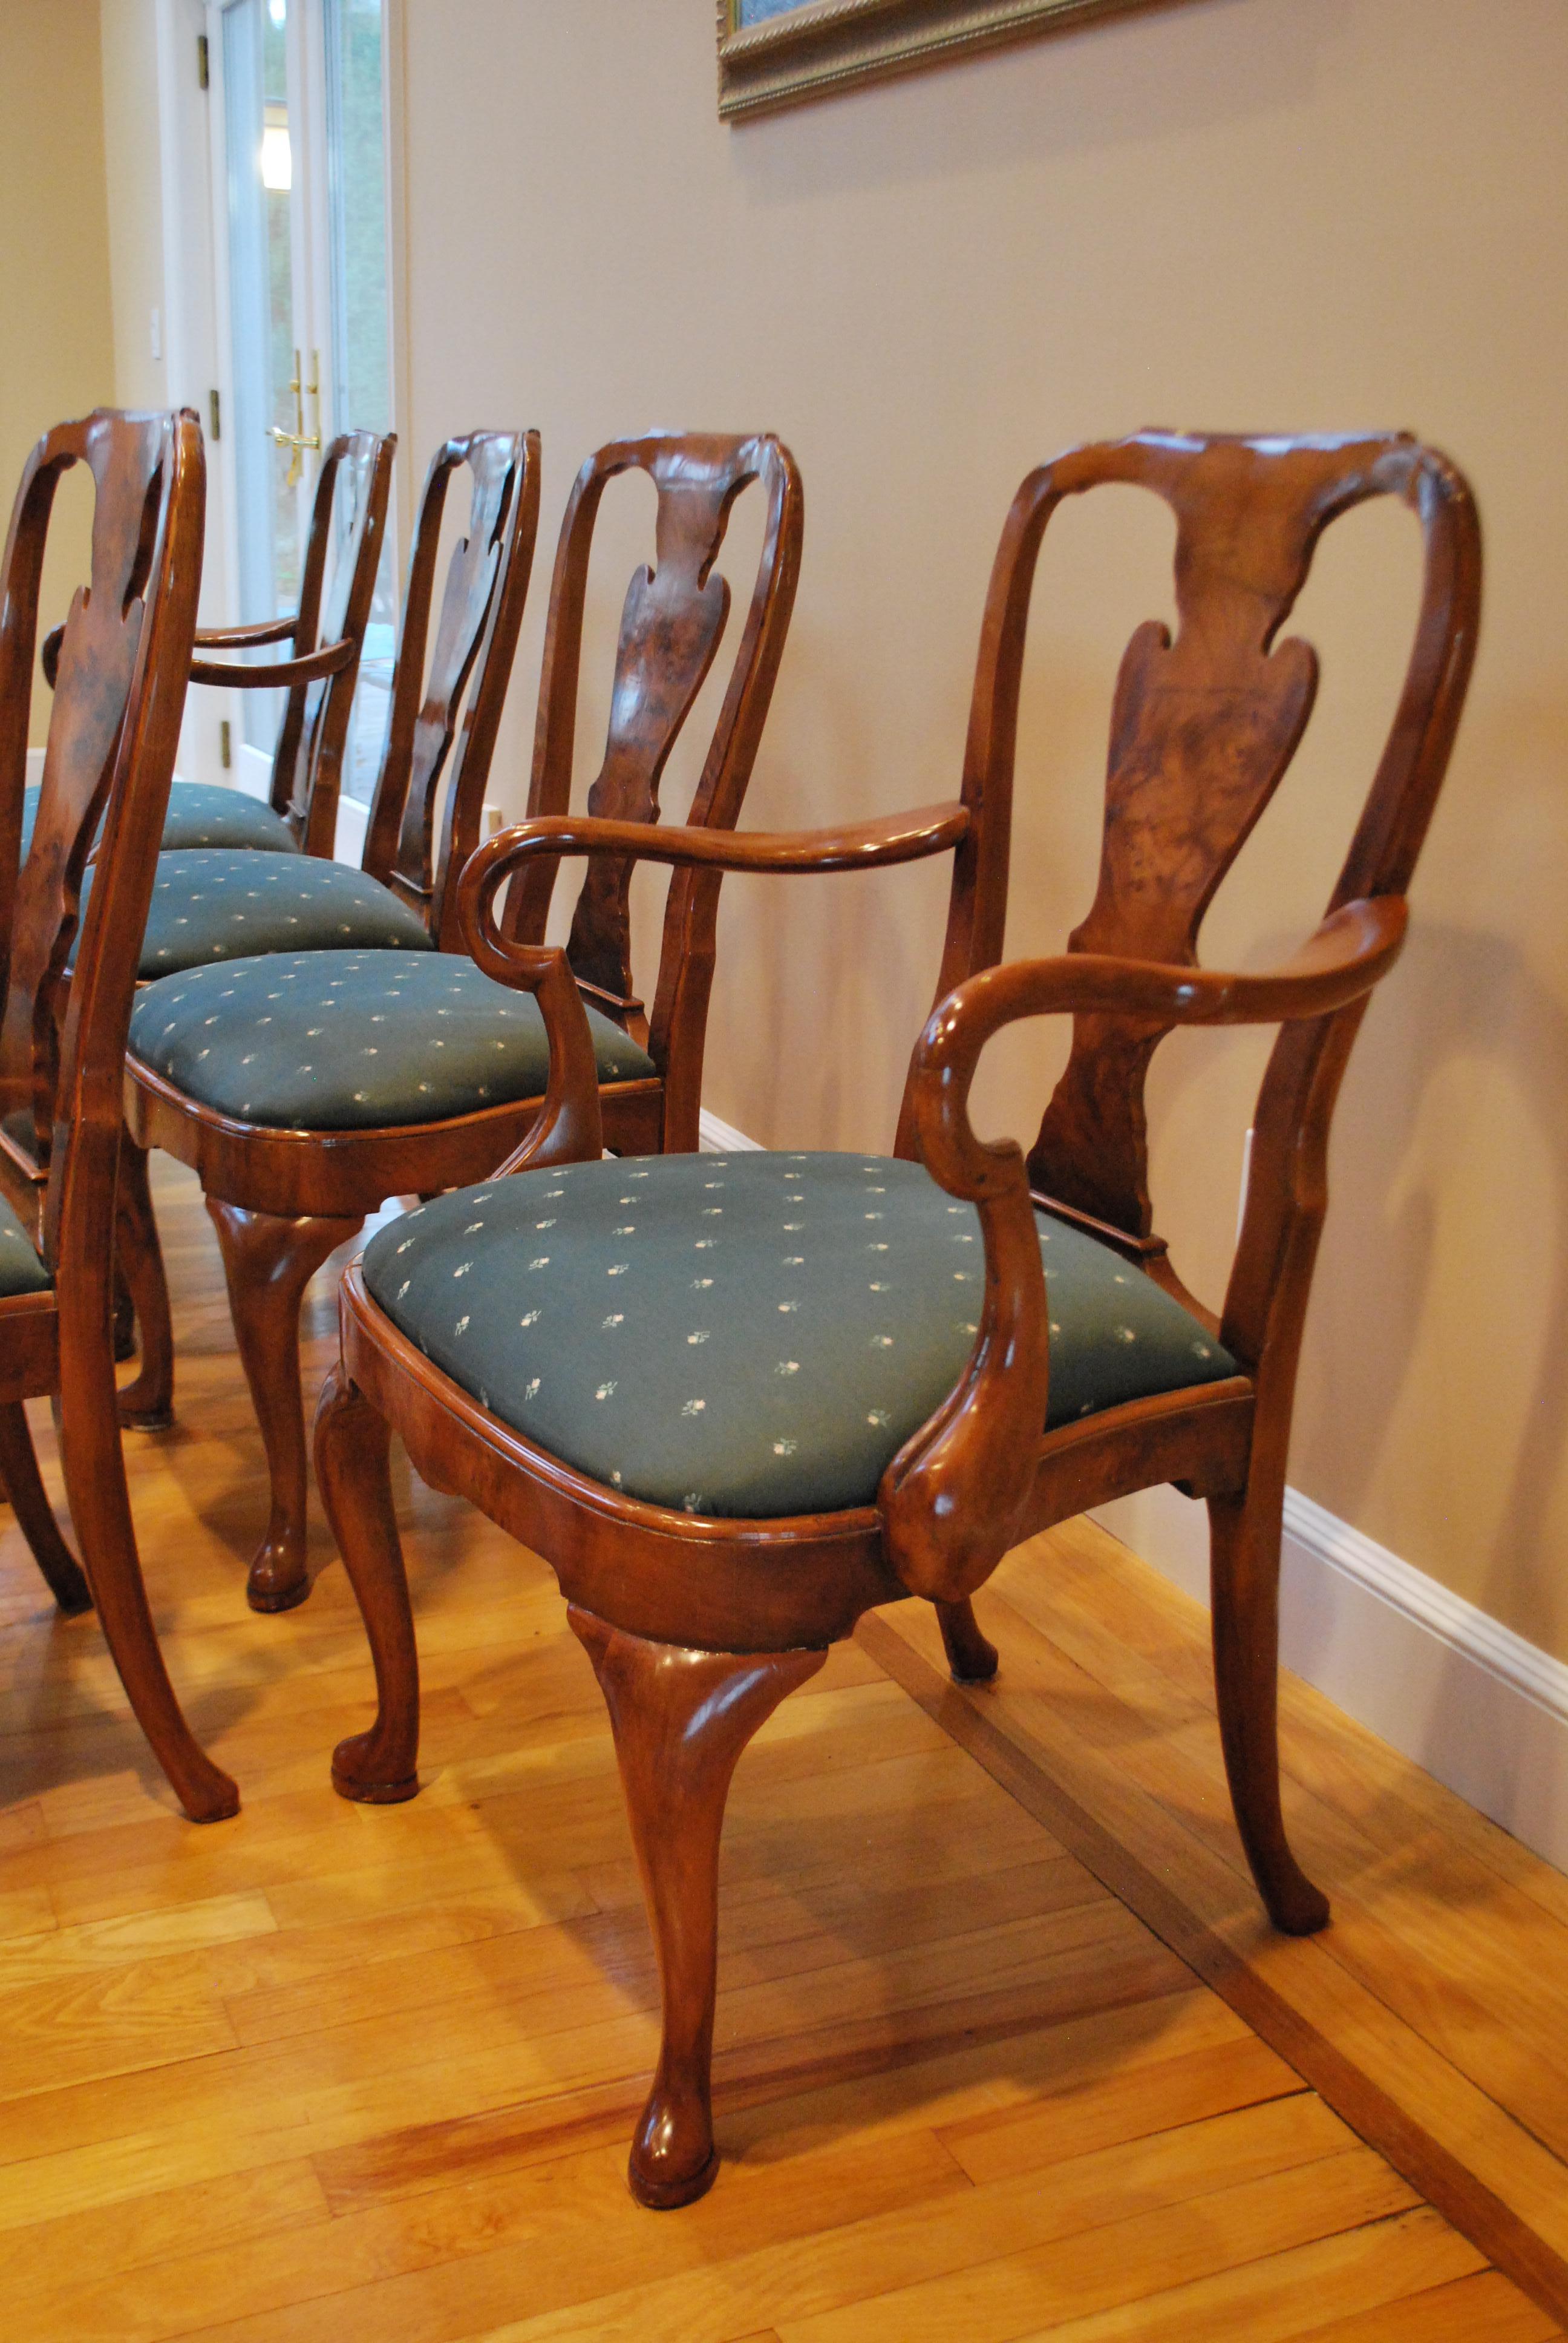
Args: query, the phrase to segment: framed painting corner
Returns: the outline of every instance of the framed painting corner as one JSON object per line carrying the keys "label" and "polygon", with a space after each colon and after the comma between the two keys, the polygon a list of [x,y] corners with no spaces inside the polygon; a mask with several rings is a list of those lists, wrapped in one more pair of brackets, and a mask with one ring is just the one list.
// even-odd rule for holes
{"label": "framed painting corner", "polygon": [[720,117],[734,123],[886,77],[947,62],[951,58],[1153,5],[1153,0],[717,0],[719,108]]}

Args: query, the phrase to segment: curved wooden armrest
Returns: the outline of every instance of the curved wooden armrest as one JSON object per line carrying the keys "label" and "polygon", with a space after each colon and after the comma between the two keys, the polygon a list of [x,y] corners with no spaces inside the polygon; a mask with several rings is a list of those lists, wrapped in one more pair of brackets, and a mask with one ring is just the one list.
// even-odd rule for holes
{"label": "curved wooden armrest", "polygon": [[498,951],[510,949],[494,917],[494,902],[502,885],[534,864],[553,865],[561,856],[608,856],[689,868],[792,875],[846,871],[891,866],[952,850],[970,830],[969,809],[955,800],[869,821],[799,832],[749,832],[607,820],[591,817],[535,818],[485,840],[465,866],[458,881],[457,918],[471,951],[481,933]]}
{"label": "curved wooden armrest", "polygon": [[1292,958],[1265,973],[1233,973],[1084,953],[1010,964],[985,970],[960,985],[933,1012],[914,1054],[916,1091],[933,1099],[962,1071],[964,1084],[987,1041],[1004,1025],[1024,1018],[1056,1013],[1124,1015],[1164,1023],[1273,1023],[1332,1013],[1370,990],[1399,957],[1409,917],[1403,898],[1392,896],[1350,902],[1331,914]]}
{"label": "curved wooden armrest", "polygon": [[297,623],[296,616],[290,615],[263,623],[223,628],[196,629],[194,639],[196,649],[242,649],[292,639]]}
{"label": "curved wooden armrest", "polygon": [[459,888],[465,899],[482,894],[487,910],[504,880],[531,860],[565,856],[610,855],[678,866],[789,875],[882,868],[951,850],[966,835],[970,821],[967,807],[952,800],[861,823],[799,832],[745,832],[579,817],[530,820],[486,840],[465,867]]}
{"label": "curved wooden armrest", "polygon": [[[356,647],[347,641],[327,646],[300,659],[261,666],[234,666],[193,657],[189,679],[194,682],[256,688],[309,681],[346,666]],[[242,649],[290,639],[296,623],[292,617],[254,628],[198,630],[195,638],[196,649]],[[61,624],[45,635],[41,652],[41,666],[47,685],[54,689],[65,628]]]}
{"label": "curved wooden armrest", "polygon": [[247,666],[243,664],[192,658],[189,679],[192,683],[242,688],[267,688],[302,685],[336,673],[347,667],[358,654],[359,643],[347,638],[297,659]]}
{"label": "curved wooden armrest", "polygon": [[916,1047],[911,1068],[910,1111],[917,1150],[927,1169],[948,1192],[978,1204],[985,1250],[986,1291],[976,1345],[958,1388],[890,1463],[878,1492],[890,1561],[910,1592],[950,1602],[972,1593],[1021,1534],[1047,1409],[1049,1350],[1043,1282],[1025,1160],[1015,1141],[984,1144],[975,1136],[967,1110],[971,1081],[984,1045],[1004,1026],[1024,1018],[1054,1013],[1116,1013],[1167,1024],[1277,1022],[1332,1014],[1368,992],[1398,958],[1408,921],[1402,897],[1354,900],[1332,913],[1294,957],[1266,974],[1231,974],[1082,953],[989,969],[962,983],[935,1009]]}

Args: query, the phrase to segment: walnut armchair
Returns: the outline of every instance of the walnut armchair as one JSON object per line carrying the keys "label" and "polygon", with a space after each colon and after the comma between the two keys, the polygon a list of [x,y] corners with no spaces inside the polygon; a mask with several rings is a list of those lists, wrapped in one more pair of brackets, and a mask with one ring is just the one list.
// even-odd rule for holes
{"label": "walnut armchair", "polygon": [[[719,1837],[729,1775],[755,1728],[867,1607],[917,1594],[940,1605],[955,1674],[995,1669],[969,1601],[1009,1546],[1084,1507],[1166,1479],[1209,1503],[1213,1539],[1214,1655],[1225,1757],[1246,1854],[1274,1924],[1294,1933],[1322,1926],[1328,1906],[1295,1864],[1282,1821],[1276,1737],[1276,1604],[1282,1485],[1294,1373],[1324,1199],[1328,1121],[1367,996],[1400,950],[1408,884],[1448,758],[1474,650],[1480,542],[1469,491],[1450,464],[1409,438],[1256,440],[1152,434],[1070,453],[1025,481],[1005,526],[984,618],[960,801],[907,820],[812,838],[736,838],[548,820],[488,842],[465,873],[462,894],[480,962],[538,991],[552,1036],[549,1092],[508,1175],[435,1202],[380,1232],[343,1281],[341,1362],[324,1391],[316,1435],[318,1478],[369,1629],[380,1704],[373,1729],[339,1745],[333,1776],[347,1796],[394,1800],[417,1790],[415,1637],[387,1473],[392,1429],[433,1485],[460,1492],[553,1564],[608,1704],[660,1966],[664,2045],[629,2167],[640,2200],[672,2207],[702,2193],[716,2168],[709,2104]],[[942,848],[957,858],[939,1002],[914,1052],[894,1156],[760,1154],[603,1163],[583,1005],[559,954],[508,940],[493,910],[498,887],[559,852],[783,872],[874,865]],[[1148,624],[1131,639],[1116,690],[1100,889],[1091,915],[1060,959],[1000,965],[1014,743],[1027,609],[1041,533],[1061,498],[1113,480],[1150,488],[1174,509],[1179,631]],[[1414,648],[1390,739],[1322,929],[1271,976],[1215,975],[1195,964],[1201,916],[1289,764],[1311,709],[1316,661],[1303,641],[1276,642],[1327,523],[1382,493],[1410,506],[1425,539],[1424,591]],[[1222,1313],[1189,1295],[1151,1230],[1141,1093],[1150,1055],[1175,1025],[1280,1022],[1260,1101],[1243,1228]],[[1031,1152],[975,1138],[966,1103],[978,1053],[1001,1024],[1046,1013],[1073,1017],[1073,1051]]]}
{"label": "walnut armchair", "polygon": [[[121,1129],[121,1071],[139,934],[153,880],[189,671],[202,558],[206,467],[195,416],[100,413],[47,432],[25,468],[5,549],[0,609],[0,1460],[24,1528],[63,1610],[86,1608],[88,1586],[133,1710],[188,1815],[207,1821],[236,1811],[236,1787],[192,1739],[163,1665],[142,1583],[116,1423],[110,1313],[115,1192]],[[49,510],[62,474],[81,462],[95,481],[90,587],[78,589],[62,632],[44,771],[28,854],[19,857],[30,682]],[[22,1402],[52,1393],[57,1401],[63,1472],[87,1582],[62,1546],[44,1500]],[[102,838],[91,900],[82,903],[87,855],[101,820]],[[68,988],[63,971],[73,938],[78,946]]]}
{"label": "walnut armchair", "polygon": [[[545,1028],[535,1002],[457,951],[344,950],[235,960],[148,984],[136,1001],[127,1061],[126,1121],[137,1147],[161,1146],[197,1170],[220,1240],[236,1336],[266,1448],[271,1487],[270,1520],[249,1572],[248,1599],[257,1610],[286,1609],[306,1598],[306,1441],[297,1321],[306,1282],[388,1196],[450,1188],[485,1175],[511,1152],[534,1120],[548,1072]],[[799,559],[801,497],[794,462],[776,440],[668,433],[609,446],[584,465],[568,506],[551,594],[532,799],[552,808],[568,789],[591,532],[607,487],[618,477],[642,472],[657,490],[656,563],[635,573],[626,600],[613,679],[608,738],[589,804],[651,818],[667,760],[719,647],[730,591],[717,565],[735,499],[753,483],[765,498],[763,542],[748,617],[689,814],[694,824],[734,823],[752,769],[789,623]],[[587,1001],[609,1144],[628,1153],[696,1146],[719,872],[680,870],[668,893],[654,1018],[645,1021],[626,971],[628,872],[610,864],[578,904],[568,956]],[[428,824],[428,800],[405,816],[387,884],[416,899],[419,824]],[[516,919],[543,921],[553,870],[532,865]],[[393,855],[393,814],[378,799],[368,840],[373,856]],[[395,703],[393,734],[411,710]],[[430,908],[450,934],[449,910]]]}

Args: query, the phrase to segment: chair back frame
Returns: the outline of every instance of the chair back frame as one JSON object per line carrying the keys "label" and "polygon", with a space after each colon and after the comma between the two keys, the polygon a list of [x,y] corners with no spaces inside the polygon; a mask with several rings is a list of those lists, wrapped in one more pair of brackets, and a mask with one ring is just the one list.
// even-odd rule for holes
{"label": "chair back frame", "polygon": [[[898,1144],[980,1205],[989,1245],[1013,1268],[989,1286],[987,1311],[965,1385],[890,1465],[882,1497],[890,1538],[920,1592],[967,1594],[1017,1537],[1077,1509],[1081,1473],[1045,1503],[1052,1460],[1072,1444],[1060,1431],[1039,1442],[1039,1463],[1003,1465],[1002,1417],[1035,1405],[1020,1363],[1032,1357],[1043,1409],[1046,1347],[1035,1261],[1019,1237],[1037,1205],[1120,1247],[1221,1337],[1245,1375],[1247,1424],[1224,1427],[1226,1384],[1207,1387],[1211,1460],[1263,1507],[1282,1490],[1296,1369],[1327,1195],[1326,1156],[1333,1104],[1370,991],[1403,940],[1403,902],[1462,713],[1480,624],[1480,527],[1466,482],[1446,458],[1404,434],[1289,439],[1151,432],[1073,452],[1031,475],[1015,498],[996,558],[982,630],[963,783],[977,825],[959,851],[939,1002],[911,1063]],[[1304,640],[1278,641],[1324,528],[1355,505],[1395,495],[1416,515],[1424,543],[1421,604],[1406,674],[1385,745],[1314,948],[1321,962],[1339,939],[1362,973],[1344,997],[1328,998],[1310,946],[1296,980],[1247,1008],[1249,979],[1211,979],[1197,968],[1196,943],[1202,915],[1286,770],[1312,709],[1317,660]],[[1114,700],[1101,877],[1094,904],[1060,961],[1000,966],[1001,900],[1026,618],[1040,540],[1062,498],[1111,480],[1147,486],[1176,516],[1177,638],[1153,621],[1136,630],[1124,657]],[[1241,1228],[1220,1315],[1186,1292],[1151,1224],[1142,1086],[1155,1047],[1177,1024],[1201,1021],[1281,1022],[1259,1095]],[[1073,1014],[1073,1049],[1027,1159],[974,1142],[965,1104],[974,1054],[1000,1022],[1054,1011]],[[973,1480],[967,1554],[928,1534],[930,1487]],[[1128,1487],[1179,1477],[1147,1455]],[[1087,1457],[1116,1427],[1093,1418],[1078,1444]]]}
{"label": "chair back frame", "polygon": [[[193,568],[198,583],[205,471],[183,417],[100,410],[82,421],[56,426],[35,445],[22,475],[5,548],[0,648],[0,1112],[29,1114],[35,1164],[48,1165],[67,1132],[74,1143],[93,1144],[79,1121],[82,1103],[111,1066],[115,1111],[109,1125],[117,1147],[119,1073],[141,926],[134,908],[143,883],[149,901],[159,827],[148,859],[140,825],[151,782],[140,782],[134,814],[111,800],[116,779],[138,755],[148,770],[149,739],[161,745],[169,687],[160,660],[168,630],[181,628]],[[78,588],[61,636],[38,808],[26,860],[18,864],[30,683],[44,553],[58,480],[78,462],[86,465],[95,482],[89,586]],[[97,1001],[100,989],[125,982],[117,1045]],[[110,864],[107,808],[120,826],[137,824]],[[94,852],[100,859],[85,926],[80,913],[84,878]],[[151,606],[156,642],[142,643],[144,616]],[[136,710],[132,737],[124,737],[127,706]],[[188,539],[194,511],[197,550],[193,560]],[[84,926],[71,980],[65,972]]]}
{"label": "chair back frame", "polygon": [[[540,488],[539,434],[480,431],[447,440],[432,459],[422,495],[403,607],[386,743],[362,858],[364,869],[419,913],[440,949],[460,950],[452,900],[455,876],[479,842],[485,792],[517,647],[537,537]],[[472,478],[467,531],[455,546],[447,572],[427,680],[426,658],[442,518],[452,478],[466,465]],[[438,840],[436,832],[437,797],[449,759],[452,771]]]}
{"label": "chair back frame", "polygon": [[[1379,495],[1397,495],[1416,512],[1426,541],[1421,612],[1398,709],[1329,912],[1359,896],[1404,891],[1428,823],[1462,706],[1478,625],[1479,558],[1469,494],[1445,460],[1404,434],[1284,440],[1147,430],[1125,440],[1078,448],[1031,474],[1016,495],[995,559],[983,621],[965,759],[963,795],[975,819],[957,860],[937,1001],[969,976],[1002,960],[1017,723],[1028,614],[1040,548],[1049,521],[1063,499],[1111,482],[1141,486],[1162,497],[1176,517],[1177,635],[1152,619],[1136,629],[1122,659],[1113,699],[1101,869],[1095,900],[1067,950],[1196,967],[1198,933],[1208,907],[1287,770],[1311,715],[1319,674],[1315,652],[1302,639],[1277,639],[1304,582],[1321,534],[1341,514]],[[1149,1063],[1171,1025],[1091,1013],[1075,1018],[1071,1054],[1027,1159],[1035,1198],[1152,1264],[1166,1250],[1153,1232],[1143,1096]],[[1255,1159],[1251,1195],[1279,1169],[1268,1148]],[[900,1151],[909,1152],[907,1094]]]}
{"label": "chair back frame", "polygon": [[[200,428],[195,415],[98,413],[47,431],[27,459],[15,501],[0,576],[0,954],[6,970],[1,1044],[5,1105],[21,1098],[49,1165],[40,1241],[52,1287],[0,1301],[0,1427],[13,1493],[57,1599],[73,1610],[90,1593],[132,1708],[187,1814],[200,1821],[233,1815],[239,1802],[234,1782],[196,1744],[166,1676],[142,1581],[120,1443],[110,1321],[124,1057],[141,940],[154,884],[193,652],[203,553],[206,471]],[[25,864],[17,867],[30,685],[47,520],[60,476],[79,462],[95,477],[90,585],[77,590],[58,640],[55,688],[35,825]],[[84,1585],[60,1544],[39,1485],[22,1399],[56,1395],[62,1472],[87,1575]],[[90,899],[82,910],[83,878],[100,819],[103,826]],[[68,987],[63,975],[73,940],[77,948]],[[24,1183],[35,1194],[36,1167],[27,1165]]]}
{"label": "chair back frame", "polygon": [[[384,537],[396,436],[357,431],[335,437],[324,452],[314,497],[298,602],[294,615],[259,624],[198,631],[190,680],[203,685],[240,689],[286,689],[287,695],[273,759],[269,800],[305,852],[329,859],[334,851],[342,763]],[[346,510],[341,541],[324,629],[320,608],[335,509],[340,497]],[[273,645],[291,645],[288,658],[254,665],[211,659],[204,654]]]}
{"label": "chair back frame", "polygon": [[[787,638],[799,577],[804,508],[800,477],[790,452],[771,434],[742,437],[663,432],[602,447],[578,472],[562,525],[552,584],[528,816],[563,817],[569,809],[585,606],[592,533],[605,490],[614,478],[640,469],[658,492],[654,563],[633,573],[623,606],[604,757],[586,799],[590,816],[655,823],[663,771],[719,649],[729,610],[730,587],[716,567],[735,501],[754,480],[766,495],[762,545],[744,630],[687,820],[689,825],[733,829],[744,802]],[[586,998],[646,1045],[666,1089],[666,1147],[695,1148],[721,872],[678,870],[668,890],[652,1021],[632,990],[628,897],[633,859],[591,863],[574,915],[567,955]],[[507,906],[507,932],[524,943],[541,940],[558,865],[545,859],[522,875]]]}
{"label": "chair back frame", "polygon": [[[295,657],[304,657],[326,642],[350,641],[353,656],[335,674],[290,688],[275,754],[269,801],[289,824],[305,852],[329,858],[333,854],[343,759],[385,531],[396,439],[357,430],[332,439],[324,454],[317,486],[293,641]],[[324,574],[335,503],[340,495],[347,505],[330,598],[321,620]]]}

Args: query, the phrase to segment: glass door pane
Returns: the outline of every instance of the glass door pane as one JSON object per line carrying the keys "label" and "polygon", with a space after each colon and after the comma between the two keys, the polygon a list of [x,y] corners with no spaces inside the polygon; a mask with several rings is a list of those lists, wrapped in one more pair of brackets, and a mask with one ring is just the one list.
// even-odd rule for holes
{"label": "glass door pane", "polygon": [[[222,20],[240,610],[242,621],[253,624],[292,610],[297,600],[304,520],[303,474],[271,432],[297,432],[297,327],[291,211],[294,172],[286,60],[287,0],[228,0]],[[243,738],[256,749],[270,749],[280,713],[278,694],[248,692],[241,695]]]}

